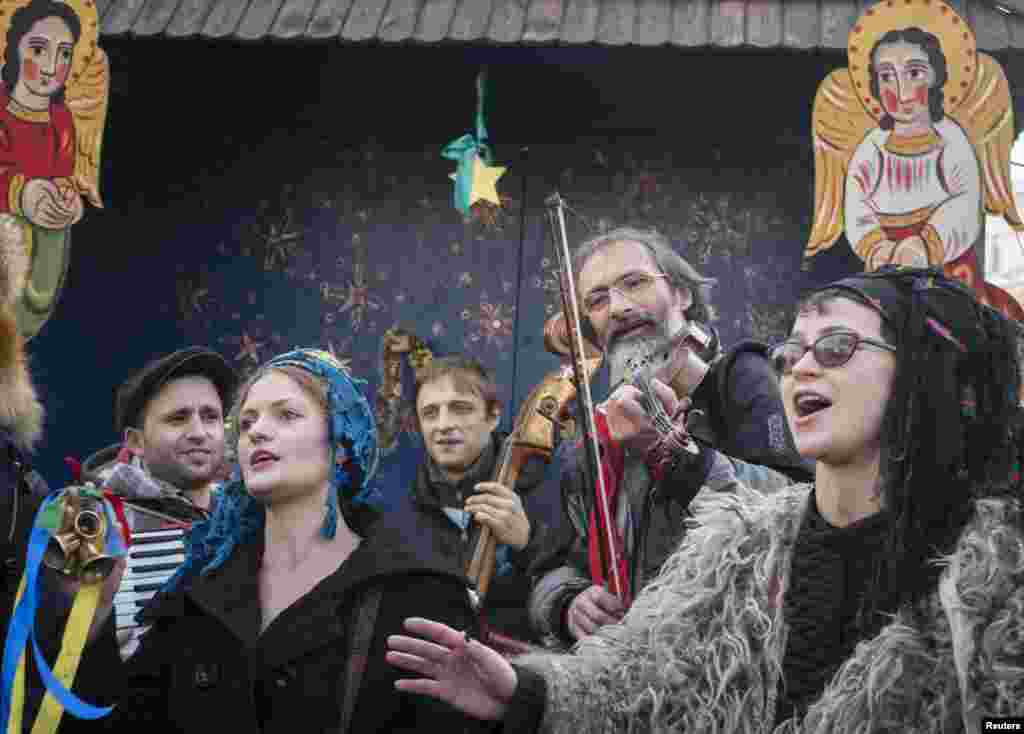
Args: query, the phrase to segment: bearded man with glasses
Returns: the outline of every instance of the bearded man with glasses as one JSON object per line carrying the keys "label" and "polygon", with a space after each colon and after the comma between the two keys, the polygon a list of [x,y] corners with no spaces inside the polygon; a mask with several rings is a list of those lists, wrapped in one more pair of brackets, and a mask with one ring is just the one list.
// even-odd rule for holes
{"label": "bearded man with glasses", "polygon": [[[689,346],[672,347],[694,322],[709,330],[707,297],[714,280],[702,276],[657,232],[622,227],[581,243],[573,258],[586,336],[606,354],[611,388],[610,398],[596,408],[605,474],[610,479],[609,502],[615,520],[620,554],[626,559],[627,592],[623,600],[607,591],[594,537],[594,490],[585,480],[584,451],[572,446],[563,456],[561,485],[567,519],[560,544],[533,567],[536,582],[529,602],[531,623],[549,644],[568,646],[622,617],[630,600],[655,575],[683,535],[690,501],[704,486],[710,491],[728,491],[739,480],[766,493],[812,477],[813,467],[794,451],[767,345],[747,340],[720,354],[716,344],[698,354]],[[697,465],[682,451],[665,461],[652,418],[644,408],[644,396],[632,378],[638,355],[670,354],[652,376],[650,386],[676,424],[685,426],[691,436],[721,452],[701,452],[705,464],[715,455],[714,465]]]}

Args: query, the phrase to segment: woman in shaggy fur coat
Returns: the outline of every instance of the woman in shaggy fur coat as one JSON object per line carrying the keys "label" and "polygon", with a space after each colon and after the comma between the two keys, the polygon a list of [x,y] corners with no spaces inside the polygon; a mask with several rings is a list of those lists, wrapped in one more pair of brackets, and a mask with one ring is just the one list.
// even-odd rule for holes
{"label": "woman in shaggy fur coat", "polygon": [[936,270],[885,270],[837,281],[801,302],[791,336],[773,352],[789,423],[801,455],[816,460],[815,482],[764,497],[737,485],[732,492],[701,492],[695,500],[693,526],[654,582],[643,591],[621,623],[603,628],[566,655],[534,654],[509,663],[478,642],[449,627],[423,619],[406,620],[411,635],[391,637],[388,661],[424,677],[397,683],[400,688],[439,697],[482,719],[503,720],[505,731],[594,732],[921,732],[981,732],[983,717],[1024,715],[1024,521],[1016,425],[1019,379],[1015,326]]}

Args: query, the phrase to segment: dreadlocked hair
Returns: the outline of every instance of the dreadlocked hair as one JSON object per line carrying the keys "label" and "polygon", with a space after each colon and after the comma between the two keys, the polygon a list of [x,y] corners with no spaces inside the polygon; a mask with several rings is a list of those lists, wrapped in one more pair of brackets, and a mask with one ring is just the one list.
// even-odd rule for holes
{"label": "dreadlocked hair", "polygon": [[[907,603],[915,603],[936,586],[942,565],[935,560],[952,552],[978,498],[1020,494],[1019,483],[1010,479],[1020,450],[1013,428],[1017,422],[1020,377],[1016,327],[998,312],[978,302],[971,290],[933,269],[887,269],[862,276],[884,278],[909,296],[903,324],[894,322],[891,313],[883,319],[883,336],[897,347],[893,386],[882,422],[880,487],[882,506],[891,517],[886,546],[861,610],[862,625],[878,627],[882,616]],[[842,296],[878,311],[878,305],[858,293],[844,289],[830,289],[812,295],[815,302]]]}

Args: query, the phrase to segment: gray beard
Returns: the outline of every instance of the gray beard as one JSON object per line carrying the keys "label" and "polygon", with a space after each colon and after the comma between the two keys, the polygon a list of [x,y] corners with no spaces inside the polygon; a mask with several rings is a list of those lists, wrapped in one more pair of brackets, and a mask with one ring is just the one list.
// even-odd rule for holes
{"label": "gray beard", "polygon": [[658,325],[657,331],[653,334],[631,338],[613,340],[607,352],[607,359],[609,366],[610,390],[613,391],[624,382],[631,382],[635,377],[640,376],[650,379],[656,375],[661,366],[660,356],[666,352],[671,342],[672,335],[668,334],[664,325]]}

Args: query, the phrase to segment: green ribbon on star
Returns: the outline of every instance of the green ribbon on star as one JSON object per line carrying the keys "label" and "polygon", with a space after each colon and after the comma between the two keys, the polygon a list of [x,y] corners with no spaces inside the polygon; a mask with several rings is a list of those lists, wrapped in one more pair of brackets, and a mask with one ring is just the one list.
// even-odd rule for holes
{"label": "green ribbon on star", "polygon": [[473,188],[474,162],[477,157],[486,165],[492,165],[492,155],[488,142],[488,135],[485,124],[485,97],[487,72],[485,67],[478,73],[476,81],[477,95],[477,102],[475,118],[475,134],[465,134],[445,146],[442,151],[442,156],[457,162],[454,191],[454,207],[465,215],[469,213],[471,192]]}

